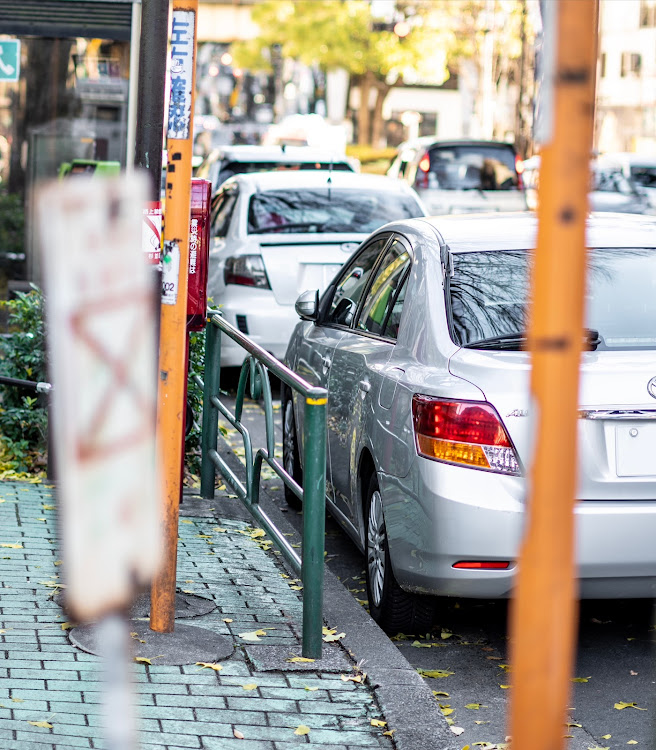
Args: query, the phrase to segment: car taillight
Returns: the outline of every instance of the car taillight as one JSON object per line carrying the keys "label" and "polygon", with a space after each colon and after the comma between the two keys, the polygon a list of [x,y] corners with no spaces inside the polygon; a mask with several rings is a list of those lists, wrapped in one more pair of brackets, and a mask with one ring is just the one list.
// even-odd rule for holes
{"label": "car taillight", "polygon": [[226,285],[231,284],[248,286],[265,289],[271,289],[264,265],[263,258],[259,255],[245,255],[226,258],[224,269],[224,282]]}
{"label": "car taillight", "polygon": [[516,454],[505,429],[496,411],[489,403],[446,400],[415,394],[413,398],[413,418],[417,450],[420,455],[438,461],[465,465],[504,474],[517,475],[521,473]]}
{"label": "car taillight", "polygon": [[518,185],[519,189],[523,189],[524,187],[523,179],[522,175],[524,171],[524,162],[517,153],[515,156],[515,167],[518,177]]}

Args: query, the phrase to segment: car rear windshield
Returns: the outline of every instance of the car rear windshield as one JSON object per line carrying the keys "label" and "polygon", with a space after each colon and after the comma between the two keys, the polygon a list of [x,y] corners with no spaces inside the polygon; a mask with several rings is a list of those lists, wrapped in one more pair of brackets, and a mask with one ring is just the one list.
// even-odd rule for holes
{"label": "car rear windshield", "polygon": [[[599,336],[596,350],[617,350],[656,349],[656,248],[603,248],[589,250],[587,265],[587,290],[585,302],[585,326]],[[466,346],[498,337],[520,336],[526,332],[531,253],[526,251],[490,251],[453,254],[453,276],[449,279],[448,292],[451,316],[451,337],[456,344]],[[511,348],[501,342],[498,348]]]}
{"label": "car rear windshield", "polygon": [[239,174],[268,171],[290,171],[313,170],[353,171],[351,165],[346,162],[335,161],[296,162],[254,161],[230,161],[222,165],[219,177],[220,177],[219,183],[223,182],[233,175]]}
{"label": "car rear windshield", "polygon": [[254,194],[250,201],[248,217],[248,232],[252,234],[290,232],[313,233],[369,233],[390,221],[423,215],[418,202],[410,195],[394,192],[357,189],[322,188],[318,189],[274,190]]}
{"label": "car rear windshield", "polygon": [[429,187],[448,190],[515,190],[519,188],[519,180],[515,164],[515,153],[511,147],[487,145],[451,145],[431,148],[428,155],[430,162],[428,173]]}

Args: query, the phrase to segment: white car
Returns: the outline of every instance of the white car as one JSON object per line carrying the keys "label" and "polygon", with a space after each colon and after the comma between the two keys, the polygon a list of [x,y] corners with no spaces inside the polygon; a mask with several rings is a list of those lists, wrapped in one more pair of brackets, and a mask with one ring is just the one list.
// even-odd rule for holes
{"label": "white car", "polygon": [[[333,171],[281,172],[236,175],[224,183],[213,199],[211,218],[211,241],[208,288],[211,304],[219,307],[228,321],[281,360],[298,319],[293,307],[298,295],[309,288],[323,290],[364,239],[373,231],[389,221],[426,215],[424,209],[414,190],[405,184],[385,177]],[[222,342],[221,366],[241,366],[245,355],[244,350],[225,336]]]}

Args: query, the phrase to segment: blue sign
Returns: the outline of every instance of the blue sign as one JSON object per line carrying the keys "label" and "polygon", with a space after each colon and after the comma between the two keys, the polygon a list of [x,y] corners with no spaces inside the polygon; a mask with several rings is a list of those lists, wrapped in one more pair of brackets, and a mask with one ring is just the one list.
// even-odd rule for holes
{"label": "blue sign", "polygon": [[19,80],[20,70],[20,40],[0,40],[0,81],[5,82],[15,82]]}

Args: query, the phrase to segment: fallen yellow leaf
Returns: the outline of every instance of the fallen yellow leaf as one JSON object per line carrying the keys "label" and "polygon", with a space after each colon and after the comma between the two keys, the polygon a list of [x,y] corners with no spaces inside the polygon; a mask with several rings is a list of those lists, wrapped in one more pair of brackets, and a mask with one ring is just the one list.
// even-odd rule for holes
{"label": "fallen yellow leaf", "polygon": [[429,670],[417,669],[417,671],[421,676],[431,678],[445,678],[456,673],[450,671],[444,670]]}
{"label": "fallen yellow leaf", "polygon": [[417,648],[430,648],[431,644],[422,643],[416,640],[410,645]]}
{"label": "fallen yellow leaf", "polygon": [[489,721],[484,721],[478,720],[473,723],[480,725],[486,724],[491,722]]}
{"label": "fallen yellow leaf", "polygon": [[135,656],[134,661],[138,663],[142,663],[150,665],[152,665],[152,662],[150,658],[142,657],[136,657]]}
{"label": "fallen yellow leaf", "polygon": [[251,539],[255,539],[266,536],[266,532],[262,529],[255,529],[250,535]]}
{"label": "fallen yellow leaf", "polygon": [[381,720],[375,719],[371,719],[370,724],[375,727],[383,727],[387,726],[387,722]]}
{"label": "fallen yellow leaf", "polygon": [[470,703],[465,705],[465,708],[468,709],[473,710],[477,710],[481,708],[482,707],[487,707],[482,704],[478,703]]}
{"label": "fallen yellow leaf", "polygon": [[75,627],[74,623],[70,622],[66,622],[61,624],[61,630],[65,631],[74,627]]}
{"label": "fallen yellow leaf", "polygon": [[572,727],[576,727],[581,728],[582,726],[581,724],[573,722],[569,722],[565,724],[566,727],[570,728]]}
{"label": "fallen yellow leaf", "polygon": [[449,707],[445,707],[440,709],[442,713],[444,716],[448,716],[453,713],[454,713],[455,709]]}
{"label": "fallen yellow leaf", "polygon": [[238,739],[244,739],[244,735],[240,730],[234,729],[233,732],[233,736]]}
{"label": "fallen yellow leaf", "polygon": [[440,691],[432,691],[432,694],[436,697],[440,696],[447,697],[447,698],[451,696],[450,695],[448,692]]}
{"label": "fallen yellow leaf", "polygon": [[320,688],[316,687],[305,686],[304,689],[307,691],[316,691]]}
{"label": "fallen yellow leaf", "polygon": [[53,563],[55,565],[53,566],[58,566],[62,565],[62,562],[64,561],[58,560]]}
{"label": "fallen yellow leaf", "polygon": [[186,524],[189,525],[193,524],[193,522],[189,520],[185,519],[183,519],[179,522],[182,524]]}
{"label": "fallen yellow leaf", "polygon": [[310,728],[307,726],[302,724],[298,726],[294,732],[295,735],[308,735],[310,732]]}
{"label": "fallen yellow leaf", "polygon": [[312,658],[308,658],[299,656],[295,656],[290,658],[289,658],[285,661],[289,662],[294,663],[308,663],[316,661]]}
{"label": "fallen yellow leaf", "polygon": [[27,723],[34,726],[42,728],[53,728],[53,725],[46,721],[28,721]]}
{"label": "fallen yellow leaf", "polygon": [[639,744],[638,743],[638,742],[634,740],[630,740],[626,743],[629,745]]}
{"label": "fallen yellow leaf", "polygon": [[441,639],[447,639],[453,636],[453,633],[446,631],[442,630],[440,635]]}
{"label": "fallen yellow leaf", "polygon": [[511,685],[505,685],[501,684],[498,686],[502,689],[507,689],[511,688]]}
{"label": "fallen yellow leaf", "polygon": [[57,506],[53,505],[44,505],[41,507],[45,510],[55,510]]}
{"label": "fallen yellow leaf", "polygon": [[389,729],[391,730],[384,731],[382,734],[385,736],[389,736],[391,737],[395,733],[396,729]]}
{"label": "fallen yellow leaf", "polygon": [[6,548],[17,549],[23,549],[23,545],[18,543],[14,544],[10,543],[0,543],[0,547]]}
{"label": "fallen yellow leaf", "polygon": [[259,641],[261,636],[266,636],[266,631],[262,629],[257,630],[238,634],[240,638],[244,640],[251,641]]}
{"label": "fallen yellow leaf", "polygon": [[19,703],[25,702],[24,701],[24,699],[16,698],[11,698],[12,702]]}
{"label": "fallen yellow leaf", "polygon": [[501,664],[497,665],[499,668],[507,672],[510,672],[512,669],[511,665],[505,664]]}
{"label": "fallen yellow leaf", "polygon": [[211,669],[218,672],[222,670],[223,666],[219,664],[215,663],[214,663],[197,662],[196,665],[201,667],[202,669],[206,668]]}
{"label": "fallen yellow leaf", "polygon": [[242,686],[243,689],[248,691],[256,689],[258,687],[256,683],[250,683]]}
{"label": "fallen yellow leaf", "polygon": [[343,682],[352,681],[358,683],[362,683],[366,675],[345,675],[343,673],[340,677]]}
{"label": "fallen yellow leaf", "polygon": [[591,677],[585,677],[587,678],[580,677],[578,678],[571,678],[571,681],[575,683],[587,683]]}
{"label": "fallen yellow leaf", "polygon": [[325,642],[333,642],[338,641],[343,638],[347,635],[343,632],[338,634],[336,633],[324,635],[323,639],[321,639]]}
{"label": "fallen yellow leaf", "polygon": [[605,734],[607,735],[602,735],[602,738],[605,739],[609,739],[613,736],[610,734]]}
{"label": "fallen yellow leaf", "polygon": [[646,711],[648,709],[639,707],[635,702],[618,702],[614,704],[614,708],[618,710],[622,710],[629,707],[634,708],[638,710],[642,710]]}

